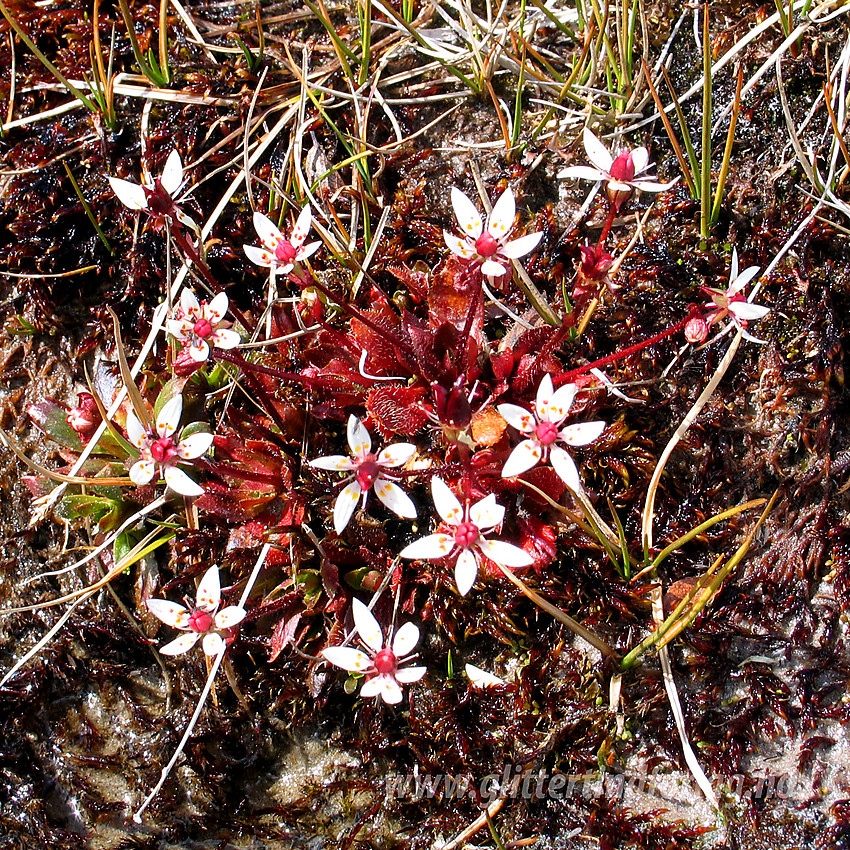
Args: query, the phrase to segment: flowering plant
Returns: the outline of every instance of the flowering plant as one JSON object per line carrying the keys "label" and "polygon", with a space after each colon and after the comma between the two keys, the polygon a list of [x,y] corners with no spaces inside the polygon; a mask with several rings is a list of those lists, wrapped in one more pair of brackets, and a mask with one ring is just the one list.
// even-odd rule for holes
{"label": "flowering plant", "polygon": [[166,624],[185,632],[159,649],[162,655],[178,655],[189,651],[201,639],[204,654],[212,658],[224,651],[230,630],[244,619],[246,612],[241,606],[228,606],[220,610],[221,594],[219,567],[214,565],[207,570],[198,585],[194,603],[186,599],[186,606],[163,599],[149,599],[146,604],[149,611]]}
{"label": "flowering plant", "polygon": [[439,532],[428,535],[406,546],[399,555],[404,558],[433,560],[457,553],[455,580],[459,593],[464,596],[471,590],[477,576],[479,559],[482,555],[505,567],[519,568],[531,565],[534,561],[526,552],[513,544],[485,538],[483,534],[499,526],[504,519],[505,509],[496,502],[495,494],[491,494],[470,506],[463,507],[444,481],[436,476],[431,479],[432,498],[437,511],[444,523],[451,529],[451,533]]}
{"label": "flowering plant", "polygon": [[590,129],[585,127],[583,134],[583,142],[587,156],[593,166],[576,165],[564,168],[557,175],[561,178],[572,178],[596,181],[606,181],[606,191],[612,204],[617,210],[628,199],[634,190],[653,192],[665,191],[675,185],[675,181],[663,183],[656,180],[646,173],[651,167],[648,150],[642,146],[632,150],[623,150],[615,158]]}
{"label": "flowering plant", "polygon": [[387,704],[398,704],[402,698],[401,685],[419,681],[428,670],[425,666],[403,667],[415,657],[413,651],[419,639],[419,629],[411,622],[406,623],[385,643],[380,625],[365,604],[355,597],[352,601],[352,614],[363,649],[342,646],[328,647],[322,650],[322,656],[332,664],[350,672],[364,674],[366,679],[360,690],[361,698],[379,697]]}
{"label": "flowering plant", "polygon": [[525,256],[536,248],[543,234],[539,232],[508,241],[508,236],[513,227],[516,213],[515,200],[510,188],[506,188],[493,207],[485,226],[477,209],[470,199],[454,186],[451,191],[452,205],[459,225],[465,237],[458,237],[447,231],[443,232],[444,240],[450,251],[461,257],[481,264],[481,272],[488,277],[499,277],[505,274],[510,267],[510,261]]}
{"label": "flowering plant", "polygon": [[180,223],[196,230],[197,226],[193,219],[181,210],[175,200],[184,183],[184,172],[181,157],[175,148],[166,161],[162,175],[149,182],[138,184],[111,176],[107,178],[115,194],[122,203],[131,210],[147,212],[152,218],[156,230],[168,224]]}
{"label": "flowering plant", "polygon": [[351,480],[342,490],[335,501],[333,515],[335,533],[341,534],[347,525],[362,494],[364,508],[369,491],[373,489],[381,502],[398,516],[405,518],[416,518],[416,507],[406,493],[388,478],[387,470],[403,466],[416,453],[416,447],[409,443],[399,443],[386,447],[376,456],[372,451],[371,437],[357,416],[351,415],[348,420],[347,435],[352,457],[333,455],[314,459],[309,462],[311,466],[327,470],[352,472]]}
{"label": "flowering plant", "polygon": [[205,490],[176,465],[198,458],[207,452],[213,441],[213,434],[206,432],[197,432],[176,441],[174,437],[182,417],[183,401],[182,396],[177,395],[164,404],[156,418],[153,431],[147,431],[133,411],[127,413],[127,434],[130,441],[139,451],[139,458],[130,469],[130,479],[139,486],[148,484],[157,473],[162,476],[169,487],[184,496],[201,496]]}

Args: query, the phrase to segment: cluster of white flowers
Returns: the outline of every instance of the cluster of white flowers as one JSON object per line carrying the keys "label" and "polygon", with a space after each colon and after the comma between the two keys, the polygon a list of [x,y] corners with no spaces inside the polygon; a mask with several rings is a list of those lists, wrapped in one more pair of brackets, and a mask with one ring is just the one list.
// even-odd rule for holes
{"label": "cluster of white flowers", "polygon": [[[534,560],[523,548],[489,536],[503,524],[505,512],[493,493],[472,504],[460,500],[439,476],[429,479],[433,503],[441,522],[436,530],[402,548],[401,558],[427,560],[454,559],[454,578],[459,593],[466,596],[475,584],[482,557],[508,569],[528,567]],[[551,375],[545,374],[530,410],[507,402],[496,407],[502,418],[522,436],[503,466],[502,478],[516,477],[546,461],[571,490],[580,494],[582,486],[577,465],[565,447],[586,446],[598,439],[607,425],[601,421],[564,425],[579,388],[568,382],[555,390]],[[348,418],[347,435],[351,456],[332,455],[308,461],[313,468],[348,473],[347,481],[334,502],[333,523],[337,536],[344,532],[360,501],[364,507],[372,489],[384,506],[401,518],[416,519],[416,505],[396,482],[405,474],[399,470],[412,460],[417,450],[412,443],[396,443],[374,453],[370,433],[354,414]],[[409,622],[385,639],[379,624],[361,600],[351,601],[355,630],[362,647],[336,646],[323,649],[322,656],[332,664],[365,677],[360,696],[381,698],[390,705],[402,701],[401,685],[419,681],[427,670],[422,666],[404,666],[413,658],[420,631]],[[447,248],[492,280],[508,274],[512,261],[530,254],[544,235],[537,232],[509,240],[515,224],[516,204],[510,187],[501,194],[485,221],[467,195],[453,187],[451,202],[462,236],[443,231]],[[205,491],[178,466],[203,456],[212,445],[213,435],[202,431],[176,440],[184,403],[179,395],[164,404],[149,431],[132,411],[127,418],[127,435],[140,454],[130,470],[130,479],[138,485],[149,484],[158,473],[172,490],[191,498]],[[199,584],[195,601],[184,606],[161,599],[148,600],[148,609],[162,621],[185,632],[160,650],[166,655],[187,652],[200,640],[208,657],[223,653],[231,629],[247,616],[242,606],[222,608],[218,567],[210,567]],[[603,181],[613,210],[618,210],[634,191],[662,192],[675,183],[660,183],[649,175],[649,152],[642,147],[613,156],[588,128],[582,137],[591,166],[571,166],[560,171],[559,177]],[[223,291],[202,302],[187,288],[165,326],[193,362],[204,363],[215,348],[227,351],[241,344],[240,336],[224,318],[230,303]],[[244,245],[246,258],[274,274],[294,274],[319,249],[321,242],[306,242],[313,223],[310,205],[304,206],[287,238],[267,216],[256,211],[253,220],[261,245]],[[110,182],[118,198],[130,209],[147,212],[158,226],[197,227],[174,200],[184,184],[182,161],[175,150],[169,157],[161,177],[141,185],[110,177]],[[711,298],[706,316],[689,324],[689,337],[705,339],[708,327],[728,317],[747,338],[760,342],[746,332],[746,323],[765,317],[769,309],[746,302],[741,290],[759,271],[752,266],[739,275],[736,251],[727,290],[704,289]],[[468,673],[476,686],[502,685],[502,681],[471,666]]]}

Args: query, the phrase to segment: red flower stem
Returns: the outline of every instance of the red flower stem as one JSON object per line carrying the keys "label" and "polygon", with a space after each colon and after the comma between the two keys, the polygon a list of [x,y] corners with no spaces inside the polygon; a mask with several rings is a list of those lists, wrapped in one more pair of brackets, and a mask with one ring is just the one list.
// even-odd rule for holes
{"label": "red flower stem", "polygon": [[[233,363],[238,366],[252,389],[256,394],[264,409],[282,432],[286,433],[286,425],[276,407],[272,398],[255,373],[271,374],[275,377],[282,377],[273,370],[249,363],[237,352],[224,352],[220,350],[215,350],[215,359]],[[307,381],[301,376],[297,376],[300,380]]]}
{"label": "red flower stem", "polygon": [[613,203],[609,202],[609,211],[596,247],[597,251],[603,246],[610,232],[617,210],[617,206]]}
{"label": "red flower stem", "polygon": [[700,311],[699,305],[691,305],[689,312],[684,318],[674,325],[647,340],[640,342],[593,362],[561,374],[558,378],[557,382],[559,386],[569,382],[595,368],[599,368],[627,357],[664,339],[680,331],[690,319]]}
{"label": "red flower stem", "polygon": [[221,350],[215,349],[210,352],[215,359],[231,363],[238,366],[244,373],[253,372],[268,375],[279,379],[302,383],[315,389],[317,383],[314,379],[300,374],[287,372],[247,361],[240,354]]}

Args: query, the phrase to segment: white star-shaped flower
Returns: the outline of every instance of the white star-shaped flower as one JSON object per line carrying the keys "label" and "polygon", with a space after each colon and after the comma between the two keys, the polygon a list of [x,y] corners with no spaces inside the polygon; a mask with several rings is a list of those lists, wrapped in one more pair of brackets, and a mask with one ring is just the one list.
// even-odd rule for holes
{"label": "white star-shaped flower", "polygon": [[607,423],[600,421],[575,424],[560,428],[575,400],[577,389],[575,384],[565,384],[555,393],[551,376],[547,373],[541,380],[532,412],[513,404],[499,404],[497,410],[507,423],[528,437],[514,448],[502,471],[502,477],[514,477],[532,468],[543,459],[548,459],[557,474],[575,492],[581,492],[581,484],[577,467],[569,453],[556,444],[562,442],[571,446],[584,446],[596,440],[605,429]]}
{"label": "white star-shaped flower", "polygon": [[380,696],[386,704],[398,704],[403,697],[401,685],[419,681],[427,671],[426,666],[401,667],[415,657],[413,651],[419,639],[419,630],[413,623],[407,622],[393,635],[391,645],[385,642],[380,625],[364,603],[355,598],[352,602],[352,612],[357,632],[365,651],[352,647],[331,647],[324,649],[321,653],[327,661],[349,672],[365,674],[366,680],[360,690],[361,697],[367,698]]}
{"label": "white star-shaped flower", "polygon": [[184,182],[184,174],[182,162],[178,152],[175,148],[168,157],[162,175],[151,182],[138,184],[115,177],[107,177],[113,191],[122,203],[131,210],[147,212],[154,220],[154,225],[157,229],[168,223],[176,221],[197,231],[197,224],[180,209],[175,200]]}
{"label": "white star-shaped flower", "polygon": [[447,231],[443,234],[446,245],[455,254],[465,259],[481,262],[481,272],[488,277],[502,277],[511,266],[510,260],[521,258],[534,250],[542,237],[542,232],[533,233],[511,241],[506,238],[513,228],[516,211],[514,196],[510,188],[506,188],[493,207],[485,227],[480,214],[470,199],[454,186],[451,191],[451,199],[456,218],[465,237],[460,238]]}
{"label": "white star-shaped flower", "polygon": [[178,655],[187,652],[201,639],[204,653],[212,658],[223,652],[226,646],[226,635],[222,634],[242,621],[247,614],[243,607],[229,606],[219,610],[221,599],[220,577],[218,567],[213,565],[205,573],[198,586],[194,605],[187,600],[187,606],[161,599],[151,599],[147,601],[147,609],[164,623],[185,632],[158,650],[164,655]]}
{"label": "white star-shaped flower", "polygon": [[738,251],[734,248],[731,265],[729,285],[725,291],[702,286],[703,291],[713,299],[704,306],[709,310],[705,318],[706,324],[710,326],[729,317],[734,325],[740,329],[743,336],[750,341],[763,345],[766,341],[752,336],[746,329],[748,322],[762,319],[770,312],[770,308],[751,303],[747,300],[742,291],[746,285],[758,275],[760,267],[752,266],[739,273]]}
{"label": "white star-shaped flower", "polygon": [[231,324],[222,320],[229,307],[229,299],[224,292],[219,293],[210,301],[199,301],[191,290],[183,289],[179,304],[175,309],[171,318],[166,321],[166,330],[186,347],[192,360],[199,362],[205,362],[210,356],[210,345],[223,350],[235,348],[241,341],[239,334],[229,329]]}
{"label": "white star-shaped flower", "polygon": [[671,188],[677,181],[662,183],[646,173],[651,167],[648,150],[641,146],[631,151],[623,150],[615,158],[592,132],[585,126],[583,133],[583,141],[587,156],[593,166],[570,166],[561,170],[558,174],[558,178],[572,178],[596,181],[607,181],[606,190],[611,201],[618,209],[634,190],[653,192],[660,192]]}
{"label": "white star-shaped flower", "polygon": [[300,213],[288,240],[269,218],[260,212],[254,212],[253,223],[262,243],[262,247],[243,245],[247,258],[259,266],[271,269],[285,274],[293,270],[296,264],[302,262],[311,256],[321,245],[320,241],[304,244],[312,224],[311,208],[308,204]]}
{"label": "white star-shaped flower", "polygon": [[437,511],[444,523],[452,529],[451,533],[439,532],[428,535],[410,544],[401,551],[401,557],[414,559],[435,560],[457,552],[455,578],[459,593],[464,596],[470,591],[476,579],[478,570],[478,556],[483,555],[502,567],[518,568],[532,565],[533,559],[522,549],[506,542],[486,539],[483,535],[502,523],[506,509],[497,504],[495,495],[491,494],[465,510],[449,488],[439,477],[431,478],[432,497]]}
{"label": "white star-shaped flower", "polygon": [[398,516],[411,519],[417,516],[415,505],[405,492],[388,478],[385,470],[404,466],[416,452],[416,447],[409,443],[399,443],[388,446],[376,455],[372,451],[372,443],[370,435],[357,416],[351,415],[348,420],[347,431],[348,442],[353,457],[335,455],[318,458],[309,462],[313,467],[335,471],[353,471],[352,479],[342,490],[336,500],[333,515],[335,532],[339,535],[346,527],[362,494],[364,508],[369,491],[373,489],[381,502]]}
{"label": "white star-shaped flower", "polygon": [[134,483],[140,486],[147,485],[158,471],[169,487],[184,496],[201,496],[205,491],[176,465],[200,457],[208,451],[213,441],[213,434],[206,432],[197,432],[178,441],[174,439],[182,414],[183,398],[178,394],[164,405],[156,418],[154,432],[147,432],[138,418],[132,411],[128,413],[126,423],[128,439],[139,451],[139,459],[130,469],[129,476]]}

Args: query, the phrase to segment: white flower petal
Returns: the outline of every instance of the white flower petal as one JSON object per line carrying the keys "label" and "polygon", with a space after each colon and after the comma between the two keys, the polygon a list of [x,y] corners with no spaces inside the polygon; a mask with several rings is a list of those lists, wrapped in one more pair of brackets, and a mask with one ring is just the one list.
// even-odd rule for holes
{"label": "white flower petal", "polygon": [[186,607],[177,603],[162,599],[149,599],[145,605],[151,613],[165,624],[176,628],[183,629],[187,628],[189,621],[190,613]]}
{"label": "white flower petal", "polygon": [[678,179],[667,182],[662,182],[651,180],[634,180],[629,184],[622,184],[645,192],[659,193],[668,190],[678,183]]}
{"label": "white flower petal", "polygon": [[589,128],[585,127],[583,131],[583,143],[589,160],[596,168],[608,174],[613,163],[613,158],[610,152],[598,138]]}
{"label": "white flower petal", "polygon": [[238,346],[241,342],[241,336],[236,332],[229,329],[216,329],[210,335],[209,339],[213,346],[222,350],[229,350]]}
{"label": "white flower petal", "polygon": [[739,260],[737,252],[737,248],[735,247],[732,254],[730,270],[730,281],[733,282],[738,278],[739,274]]}
{"label": "white flower petal", "polygon": [[529,554],[519,547],[503,541],[480,539],[477,546],[483,554],[494,562],[503,566],[515,568],[529,566],[533,563],[533,559]]}
{"label": "white flower petal", "polygon": [[533,431],[536,423],[535,417],[526,409],[514,404],[505,403],[497,406],[497,411],[508,424],[522,433],[526,434]]}
{"label": "white flower petal", "polygon": [[183,459],[195,459],[200,457],[206,453],[212,445],[214,438],[213,434],[208,432],[198,432],[180,440],[176,447],[179,457]]}
{"label": "white flower petal", "polygon": [[477,252],[474,246],[474,242],[470,240],[460,238],[446,231],[443,231],[443,236],[445,243],[451,252],[465,259],[470,259],[476,256]]}
{"label": "white flower petal", "polygon": [[321,247],[322,243],[321,241],[314,241],[298,249],[295,258],[299,263],[307,259],[311,256]]}
{"label": "white flower petal", "polygon": [[536,396],[535,403],[535,410],[540,418],[542,412],[546,410],[551,399],[554,394],[554,388],[552,378],[550,374],[546,373],[541,380]]}
{"label": "white flower petal", "polygon": [[463,515],[463,509],[460,503],[448,486],[439,477],[435,476],[431,478],[431,486],[432,496],[436,510],[441,518],[447,523],[451,525],[457,525],[462,521]]}
{"label": "white flower petal", "polygon": [[204,574],[198,585],[196,593],[196,607],[210,614],[217,609],[221,601],[220,577],[218,565],[212,565]]}
{"label": "white flower petal", "polygon": [[509,186],[503,192],[494,205],[487,222],[487,232],[501,243],[513,226],[516,213],[515,199],[512,191]]}
{"label": "white flower petal", "polygon": [[486,688],[498,686],[507,684],[504,680],[480,668],[470,664],[465,664],[465,670],[466,674],[470,680],[471,685],[476,688]]}
{"label": "white flower petal", "polygon": [[166,161],[160,180],[160,184],[165,191],[173,198],[181,187],[183,180],[183,167],[180,155],[175,148],[170,154]]}
{"label": "white flower petal", "polygon": [[491,493],[471,506],[469,513],[470,521],[476,525],[482,531],[492,528],[500,524],[503,520],[506,509],[497,503],[495,494]]}
{"label": "white flower petal", "polygon": [[356,469],[358,464],[349,457],[340,455],[334,455],[317,458],[308,462],[309,465],[317,468],[334,471],[344,471]]}
{"label": "white flower petal", "polygon": [[405,465],[416,452],[416,446],[410,443],[396,443],[385,448],[378,454],[377,463],[382,466],[394,468]]}
{"label": "white flower petal", "polygon": [[582,166],[569,166],[562,169],[557,173],[557,177],[561,179],[577,179],[588,180],[596,182],[606,179],[607,175],[598,169],[587,166]]}
{"label": "white flower petal", "polygon": [[148,204],[147,197],[144,189],[141,185],[118,178],[112,177],[107,177],[108,181],[113,191],[123,205],[132,210],[139,210],[146,209]]}
{"label": "white flower petal", "polygon": [[351,647],[328,647],[320,653],[327,661],[347,671],[362,673],[366,671],[371,665],[371,658],[365,653],[358,649]]}
{"label": "white flower petal", "polygon": [[165,403],[158,413],[155,426],[157,434],[161,437],[170,437],[178,428],[182,414],[183,402],[182,396],[178,394]]}
{"label": "white flower petal", "polygon": [[[392,705],[400,703],[403,697],[403,693],[398,681],[392,676],[387,675],[378,677],[380,684],[380,695],[384,703]],[[363,695],[363,689],[361,689],[361,695]]]}
{"label": "white flower petal", "polygon": [[175,466],[169,466],[164,469],[163,476],[167,485],[173,490],[178,493],[185,496],[192,497],[200,496],[204,494],[204,489],[194,481],[184,472]]}
{"label": "white flower petal", "polygon": [[361,487],[356,481],[352,481],[342,489],[335,502],[333,513],[334,528],[337,535],[341,535],[353,515],[362,491]]}
{"label": "white flower petal", "polygon": [[139,419],[132,410],[127,412],[126,423],[126,428],[129,441],[137,448],[141,448],[145,440],[146,432]]}
{"label": "white flower petal", "polygon": [[376,653],[381,651],[384,647],[383,632],[378,622],[367,606],[360,599],[352,598],[352,613],[357,632],[361,640]]}
{"label": "white flower petal", "polygon": [[139,460],[130,468],[129,475],[132,482],[139,486],[143,486],[149,483],[153,477],[155,472],[155,463],[151,460]]}
{"label": "white flower petal", "polygon": [[194,292],[187,287],[181,291],[180,304],[180,309],[186,318],[187,317],[197,321],[201,316],[200,304]]}
{"label": "white flower petal", "polygon": [[730,277],[730,285],[727,291],[727,296],[733,295],[742,290],[751,280],[759,275],[761,267],[751,266],[746,269],[738,275],[733,278]]}
{"label": "white flower petal", "polygon": [[461,596],[466,596],[472,588],[477,577],[478,569],[477,562],[473,553],[468,549],[462,551],[458,557],[454,573],[456,584],[459,592]]}
{"label": "white flower petal", "polygon": [[203,340],[198,340],[188,348],[188,352],[191,359],[197,363],[203,363],[209,358],[210,348],[208,344]]}
{"label": "white flower petal", "polygon": [[476,207],[466,195],[454,186],[451,191],[451,200],[454,212],[461,229],[471,239],[475,240],[482,234],[483,226],[481,217]]}
{"label": "white flower petal", "polygon": [[520,258],[530,253],[536,248],[543,236],[543,232],[535,232],[524,236],[506,243],[499,251],[499,255],[505,257],[512,259]]}
{"label": "white flower petal", "polygon": [[258,211],[255,211],[253,218],[254,227],[264,247],[273,252],[278,244],[283,238],[281,232],[273,222],[266,216]]}
{"label": "white flower petal", "polygon": [[268,249],[249,245],[243,245],[243,249],[248,259],[255,264],[262,267],[269,268],[277,264],[276,258]]}
{"label": "white flower petal", "polygon": [[734,302],[729,305],[729,310],[738,319],[744,321],[756,321],[764,317],[770,312],[770,308],[747,302]]}
{"label": "white flower petal", "polygon": [[411,654],[419,640],[420,632],[417,626],[411,622],[407,622],[398,629],[393,638],[392,645],[392,651],[399,660]]}
{"label": "white flower petal", "polygon": [[231,628],[241,622],[245,617],[247,612],[241,606],[227,606],[216,614],[214,618],[214,622],[215,628],[221,630]]}
{"label": "white flower petal", "polygon": [[516,446],[507,460],[502,470],[501,477],[510,478],[518,476],[532,468],[539,463],[543,455],[542,448],[536,440],[524,440]]}
{"label": "white flower petal", "polygon": [[538,407],[537,410],[540,417],[556,424],[560,424],[568,414],[574,402],[577,391],[577,385],[569,383],[560,387],[550,398],[547,405],[544,408]]}
{"label": "white flower petal", "polygon": [[565,451],[554,445],[550,451],[550,462],[554,470],[570,489],[576,492],[582,492],[580,479],[577,467],[571,456]]}
{"label": "white flower petal", "polygon": [[397,484],[378,477],[373,486],[378,499],[390,510],[401,518],[416,519],[417,513],[415,505],[407,494]]}
{"label": "white flower petal", "polygon": [[366,680],[361,687],[360,694],[361,698],[367,699],[376,697],[380,695],[384,678],[386,678],[386,674],[381,675],[376,675]]}
{"label": "white flower petal", "polygon": [[398,682],[404,684],[409,684],[419,681],[427,673],[427,667],[423,666],[415,666],[406,668],[398,669],[395,674],[395,677]]}
{"label": "white flower petal", "polygon": [[411,543],[400,552],[401,557],[410,559],[433,560],[448,555],[454,547],[454,539],[446,534],[437,533],[429,535]]}
{"label": "white flower petal", "polygon": [[649,153],[646,147],[641,146],[635,149],[631,152],[631,157],[635,175],[638,175],[644,172],[647,168],[649,161]]}
{"label": "white flower petal", "polygon": [[607,426],[607,423],[602,421],[593,421],[595,422],[578,423],[567,426],[559,431],[559,436],[562,441],[572,446],[582,446],[590,444],[600,437]]}
{"label": "white flower petal", "polygon": [[508,270],[509,265],[507,261],[500,263],[492,259],[486,259],[481,266],[481,273],[487,276],[495,278],[504,275]]}
{"label": "white flower petal", "polygon": [[160,655],[174,656],[186,653],[196,644],[201,635],[199,632],[187,632],[180,635],[170,642],[159,648]]}
{"label": "white flower petal", "polygon": [[216,325],[222,321],[229,308],[229,300],[226,292],[219,292],[206,306],[204,312],[207,319],[211,324]]}
{"label": "white flower petal", "polygon": [[208,657],[213,658],[221,654],[225,651],[226,647],[225,641],[221,635],[215,632],[207,632],[204,636],[202,642],[202,647],[204,652]]}
{"label": "white flower petal", "polygon": [[310,230],[312,223],[312,213],[310,205],[308,203],[300,213],[292,230],[290,242],[297,249],[303,244]]}
{"label": "white flower petal", "polygon": [[357,416],[350,415],[347,425],[347,437],[349,446],[353,456],[358,458],[362,458],[371,451],[372,442],[368,431]]}

